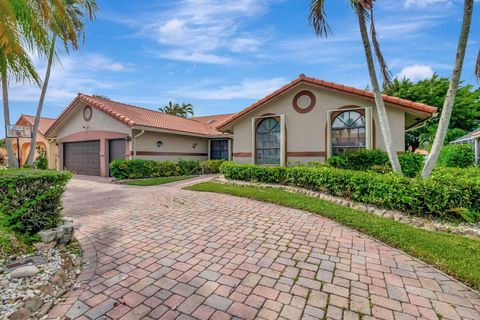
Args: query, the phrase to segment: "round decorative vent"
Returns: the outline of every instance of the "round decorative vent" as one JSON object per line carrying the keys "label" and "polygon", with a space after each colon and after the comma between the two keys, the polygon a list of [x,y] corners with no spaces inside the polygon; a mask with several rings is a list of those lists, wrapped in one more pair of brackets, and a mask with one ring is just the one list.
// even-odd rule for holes
{"label": "round decorative vent", "polygon": [[88,122],[89,121],[91,120],[93,112],[92,113],[92,108],[89,106],[85,106],[83,110],[83,116],[84,120]]}
{"label": "round decorative vent", "polygon": [[307,113],[311,111],[314,107],[316,102],[316,100],[315,96],[311,91],[305,90],[296,94],[293,100],[292,104],[295,110],[300,113]]}

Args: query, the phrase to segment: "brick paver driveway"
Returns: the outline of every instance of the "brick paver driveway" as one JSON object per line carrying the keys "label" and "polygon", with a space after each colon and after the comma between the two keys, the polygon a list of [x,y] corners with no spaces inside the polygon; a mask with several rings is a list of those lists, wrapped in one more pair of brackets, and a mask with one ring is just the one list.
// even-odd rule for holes
{"label": "brick paver driveway", "polygon": [[92,261],[79,278],[85,282],[82,288],[71,292],[64,304],[57,305],[49,314],[52,319],[67,311],[68,318],[109,319],[150,319],[193,318],[204,319],[253,318],[318,319],[324,317],[335,319],[438,319],[480,319],[480,296],[457,282],[402,253],[325,218],[302,211],[225,195],[189,192],[174,186],[143,187],[123,186],[75,179],[70,184],[64,200],[65,214],[74,217],[80,231],[78,235],[86,251],[86,257]]}

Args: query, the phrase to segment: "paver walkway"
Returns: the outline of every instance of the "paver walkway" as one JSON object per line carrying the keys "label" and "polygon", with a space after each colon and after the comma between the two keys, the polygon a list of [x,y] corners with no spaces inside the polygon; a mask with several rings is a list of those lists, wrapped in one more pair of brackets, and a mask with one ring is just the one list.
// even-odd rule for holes
{"label": "paver walkway", "polygon": [[65,214],[74,217],[80,231],[78,235],[90,261],[89,267],[79,278],[84,281],[81,289],[70,292],[64,304],[57,305],[49,314],[51,319],[65,314],[71,319],[155,319],[190,318],[207,319],[252,318],[319,319],[325,317],[333,319],[438,319],[480,319],[480,296],[456,281],[396,250],[322,217],[302,211],[225,195],[192,192],[179,189],[180,182],[172,186],[142,187],[115,185],[93,181],[73,179],[64,198]]}

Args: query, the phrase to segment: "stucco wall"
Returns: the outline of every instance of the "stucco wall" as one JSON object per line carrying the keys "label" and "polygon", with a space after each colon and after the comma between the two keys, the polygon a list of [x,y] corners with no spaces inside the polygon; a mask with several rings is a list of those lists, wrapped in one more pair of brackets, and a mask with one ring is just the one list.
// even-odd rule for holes
{"label": "stucco wall", "polygon": [[83,117],[83,109],[85,105],[82,103],[78,103],[66,119],[63,120],[63,125],[57,130],[56,136],[59,140],[65,137],[79,132],[98,131],[106,131],[130,134],[131,129],[129,127],[96,108],[92,108],[92,116],[90,121],[86,122]]}
{"label": "stucco wall", "polygon": [[[137,155],[137,159],[162,160],[168,160],[175,161],[179,159],[187,159],[204,160],[208,158],[208,139],[205,138],[158,132],[147,131],[135,140]],[[134,129],[133,136],[137,135],[140,131]],[[159,148],[157,145],[157,141],[162,141],[163,143]],[[193,144],[197,144],[195,148],[193,148]]]}
{"label": "stucco wall", "polygon": [[[55,156],[57,151],[57,145],[53,142],[49,142],[43,135],[38,132],[37,134],[36,143],[37,147],[41,146],[45,148],[48,165],[48,169],[56,169],[58,161]],[[20,153],[22,165],[26,163],[30,149],[31,138],[19,138],[20,149]],[[12,139],[13,141],[15,155],[17,156],[17,149],[18,151],[16,139]],[[31,125],[22,119],[18,123],[18,125]],[[36,156],[38,156],[38,152]]]}
{"label": "stucco wall", "polygon": [[[325,161],[325,156],[327,152],[326,141],[326,133],[328,110],[337,109],[348,106],[365,108],[366,107],[373,107],[373,112],[375,139],[373,139],[376,148],[384,149],[383,141],[373,100],[361,98],[304,84],[302,84],[283,95],[266,104],[234,124],[233,129],[234,135],[233,150],[235,162],[252,163],[252,117],[268,114],[285,114],[287,161],[299,161],[303,162],[316,161]],[[387,111],[397,151],[404,151],[404,134],[405,112],[387,105]],[[309,113],[299,113],[292,107],[292,101],[296,94],[304,90],[308,90],[314,93],[316,100],[315,106]],[[310,153],[306,157],[304,153]]]}

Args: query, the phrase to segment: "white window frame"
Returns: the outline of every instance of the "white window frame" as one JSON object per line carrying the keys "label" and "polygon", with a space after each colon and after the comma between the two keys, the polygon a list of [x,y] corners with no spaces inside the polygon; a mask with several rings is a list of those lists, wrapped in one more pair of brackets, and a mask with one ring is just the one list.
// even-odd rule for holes
{"label": "white window frame", "polygon": [[279,166],[285,166],[286,162],[286,158],[285,141],[286,137],[285,130],[285,114],[271,114],[273,115],[258,116],[252,118],[252,136],[251,147],[252,145],[251,154],[251,163],[256,165],[256,127],[258,119],[273,118],[279,118],[280,126],[280,162]]}
{"label": "white window frame", "polygon": [[372,107],[352,107],[354,108],[336,109],[327,110],[327,159],[332,157],[332,143],[331,139],[332,139],[331,129],[332,123],[332,113],[336,112],[355,111],[365,111],[365,149],[373,149],[373,112]]}

